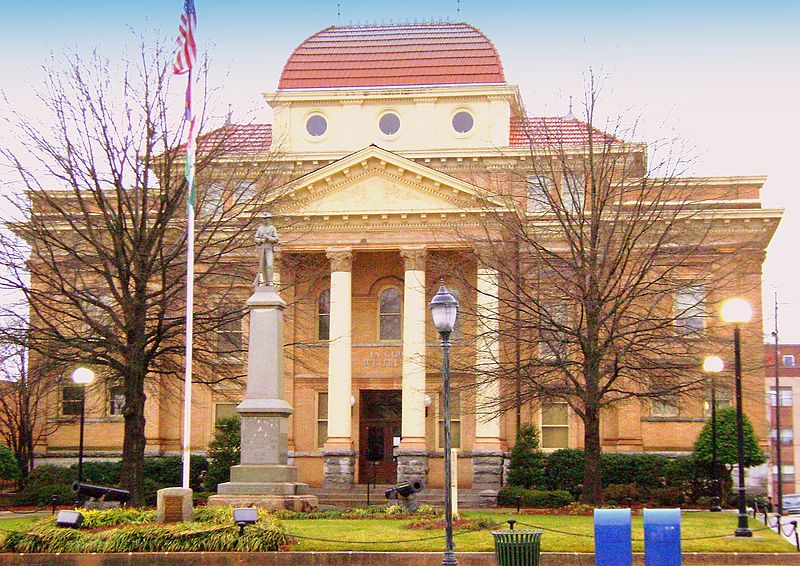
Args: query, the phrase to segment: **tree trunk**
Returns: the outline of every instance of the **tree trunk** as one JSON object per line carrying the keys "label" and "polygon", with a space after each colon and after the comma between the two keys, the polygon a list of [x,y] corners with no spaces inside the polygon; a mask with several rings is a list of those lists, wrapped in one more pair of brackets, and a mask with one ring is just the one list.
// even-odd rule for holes
{"label": "tree trunk", "polygon": [[603,505],[603,498],[600,465],[601,446],[600,437],[600,418],[599,409],[587,406],[584,418],[584,436],[585,468],[581,501],[585,503],[596,505]]}
{"label": "tree trunk", "polygon": [[144,373],[136,371],[134,375],[128,375],[125,380],[124,437],[122,458],[121,481],[122,487],[131,492],[131,506],[141,506],[145,504],[144,481],[144,455],[146,446],[145,425],[146,421],[144,411],[146,396],[144,392]]}

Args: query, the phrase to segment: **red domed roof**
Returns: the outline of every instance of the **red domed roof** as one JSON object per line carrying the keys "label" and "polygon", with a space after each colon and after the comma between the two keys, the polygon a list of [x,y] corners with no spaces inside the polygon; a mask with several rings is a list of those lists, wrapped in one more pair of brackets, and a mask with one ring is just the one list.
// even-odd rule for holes
{"label": "red domed roof", "polygon": [[424,23],[412,24],[349,26],[343,27],[331,26],[311,36],[298,46],[286,62],[279,81],[278,89],[341,87],[360,87],[492,83],[505,83],[503,68],[498,53],[489,39],[476,28],[465,23]]}

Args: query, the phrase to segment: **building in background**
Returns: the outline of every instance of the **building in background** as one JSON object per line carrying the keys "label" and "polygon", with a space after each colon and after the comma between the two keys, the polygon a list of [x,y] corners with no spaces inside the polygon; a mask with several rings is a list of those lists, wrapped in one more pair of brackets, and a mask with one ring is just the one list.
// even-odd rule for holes
{"label": "building in background", "polygon": [[[778,469],[776,447],[779,441],[781,445],[781,461],[783,494],[800,493],[800,478],[797,474],[797,464],[800,460],[800,444],[796,440],[800,430],[800,344],[779,344],[777,365],[780,387],[776,395],[775,386],[775,344],[765,344],[765,382],[770,438],[769,464],[771,475],[770,492],[774,497],[777,492],[777,473]],[[776,423],[776,411],[780,411],[780,435]]]}

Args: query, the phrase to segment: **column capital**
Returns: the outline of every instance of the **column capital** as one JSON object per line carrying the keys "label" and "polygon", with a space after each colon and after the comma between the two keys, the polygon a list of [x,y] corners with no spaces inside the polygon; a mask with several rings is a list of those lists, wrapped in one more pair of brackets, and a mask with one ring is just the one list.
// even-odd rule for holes
{"label": "column capital", "polygon": [[400,254],[404,261],[405,271],[425,271],[425,265],[427,253],[427,246],[405,246],[400,248]]}
{"label": "column capital", "polygon": [[326,250],[326,256],[330,261],[331,272],[351,272],[352,268],[352,257],[353,255],[352,248],[330,248]]}

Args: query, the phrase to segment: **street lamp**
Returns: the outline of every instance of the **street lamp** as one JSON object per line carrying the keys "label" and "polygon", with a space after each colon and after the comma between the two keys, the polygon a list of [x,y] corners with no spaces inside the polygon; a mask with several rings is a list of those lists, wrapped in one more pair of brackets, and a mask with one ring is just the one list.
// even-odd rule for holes
{"label": "street lamp", "polygon": [[79,443],[78,466],[78,482],[83,482],[83,461],[84,439],[85,409],[86,387],[94,381],[95,375],[93,371],[84,367],[77,367],[72,374],[72,379],[75,384],[82,387],[81,403]]}
{"label": "street lamp", "polygon": [[733,298],[724,302],[721,311],[722,319],[726,322],[733,325],[734,337],[734,357],[737,433],[738,481],[738,526],[735,532],[736,537],[752,537],[752,532],[748,527],[748,519],[746,507],[746,494],[744,472],[744,451],[743,418],[741,372],[741,361],[740,328],[741,324],[749,322],[752,317],[752,309],[749,303],[741,298]]}
{"label": "street lamp", "polygon": [[451,482],[451,431],[449,362],[450,336],[455,324],[458,312],[459,303],[447,289],[442,281],[440,288],[430,303],[430,308],[434,324],[441,337],[442,359],[444,438],[444,485],[445,521],[445,537],[446,541],[444,557],[442,561],[442,566],[452,566],[458,564],[453,549],[453,528]]}
{"label": "street lamp", "polygon": [[703,365],[704,371],[712,374],[711,379],[711,420],[712,464],[712,483],[714,487],[713,491],[714,495],[711,499],[711,504],[709,510],[712,512],[721,512],[720,482],[718,469],[717,452],[717,433],[716,410],[716,377],[714,374],[721,372],[724,368],[723,360],[717,356],[710,356],[705,358]]}

